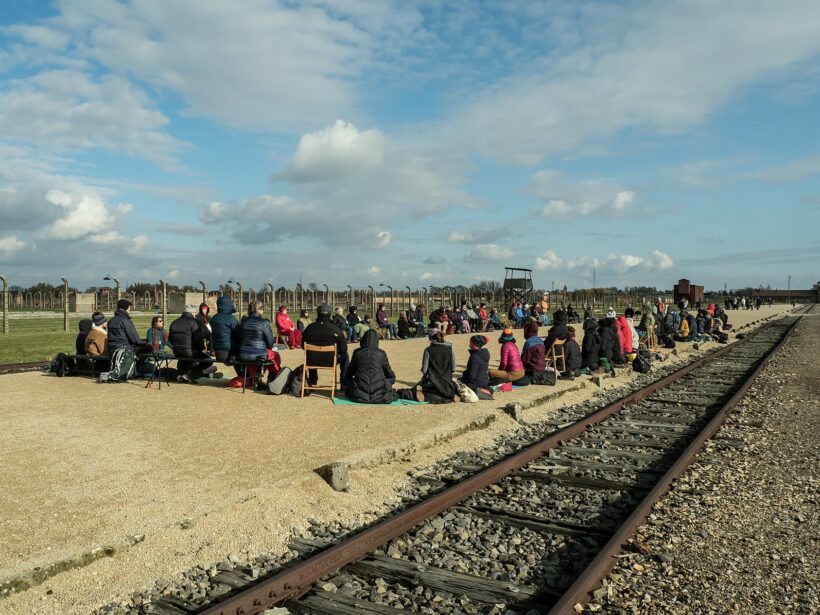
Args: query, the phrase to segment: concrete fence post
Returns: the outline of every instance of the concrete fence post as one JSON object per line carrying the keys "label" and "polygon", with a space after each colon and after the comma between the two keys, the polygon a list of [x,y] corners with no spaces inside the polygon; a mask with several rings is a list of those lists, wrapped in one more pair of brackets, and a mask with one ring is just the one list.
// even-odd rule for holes
{"label": "concrete fence post", "polygon": [[67,278],[63,277],[61,279],[63,283],[63,304],[64,326],[64,331],[67,332],[69,331],[69,314],[68,291],[68,283]]}
{"label": "concrete fence post", "polygon": [[0,276],[0,282],[1,280],[3,285],[2,296],[3,320],[3,334],[9,334],[9,317],[8,313],[9,309],[8,286],[7,278],[1,275]]}
{"label": "concrete fence post", "polygon": [[166,283],[162,280],[159,281],[162,287],[161,311],[163,320],[163,326],[166,327],[167,325],[167,287]]}

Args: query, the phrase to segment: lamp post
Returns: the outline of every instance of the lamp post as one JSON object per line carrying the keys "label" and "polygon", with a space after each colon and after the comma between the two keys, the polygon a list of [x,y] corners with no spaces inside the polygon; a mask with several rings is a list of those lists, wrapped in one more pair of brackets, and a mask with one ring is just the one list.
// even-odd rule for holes
{"label": "lamp post", "polygon": [[69,322],[68,299],[67,301],[68,293],[68,282],[66,278],[62,277],[61,279],[63,283],[63,302],[64,324],[64,331],[67,332],[69,331]]}
{"label": "lamp post", "polygon": [[236,284],[238,288],[239,295],[238,300],[238,310],[237,310],[240,315],[242,314],[242,309],[243,289],[242,284],[231,279],[226,284]]}
{"label": "lamp post", "polygon": [[275,309],[274,305],[275,301],[274,287],[271,282],[268,282],[264,285],[270,288],[271,297],[270,312],[270,319],[273,327],[275,325],[275,314],[274,316]]}
{"label": "lamp post", "polygon": [[355,297],[354,296],[353,289],[351,285],[347,285],[348,291],[348,304],[353,306]]}
{"label": "lamp post", "polygon": [[0,275],[0,282],[1,280],[3,285],[2,296],[3,320],[3,334],[9,334],[9,325],[8,312],[9,308],[8,293],[8,282],[6,277]]}
{"label": "lamp post", "polygon": [[375,291],[373,286],[368,284],[368,288],[370,292],[370,307],[369,311],[372,312],[370,313],[375,312]]}
{"label": "lamp post", "polygon": [[[421,296],[420,295],[419,303],[425,305],[428,303],[428,293],[429,295],[428,287],[425,286],[421,287],[424,291],[423,300]],[[429,311],[430,307],[429,304],[426,309]]]}
{"label": "lamp post", "polygon": [[412,300],[411,296],[412,292],[410,286],[406,286],[406,287],[408,291],[408,310],[410,310],[410,306],[412,302]]}
{"label": "lamp post", "polygon": [[103,279],[106,281],[114,281],[116,286],[115,293],[115,304],[119,300],[120,296],[120,282],[117,278],[112,276],[111,274],[107,274]]}
{"label": "lamp post", "polygon": [[200,279],[199,284],[201,285],[202,289],[202,300],[203,304],[205,302],[207,297],[206,296],[207,291],[206,290],[206,285],[203,280],[202,282]]}
{"label": "lamp post", "polygon": [[330,306],[333,307],[332,303],[334,302],[330,300],[329,299],[330,292],[329,288],[327,284],[323,284],[323,285],[325,289],[325,297],[324,302],[332,305]]}

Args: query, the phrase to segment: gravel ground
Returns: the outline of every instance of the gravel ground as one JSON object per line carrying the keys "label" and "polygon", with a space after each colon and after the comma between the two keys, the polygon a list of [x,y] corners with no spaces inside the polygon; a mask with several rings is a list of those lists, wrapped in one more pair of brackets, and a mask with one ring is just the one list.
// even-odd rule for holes
{"label": "gravel ground", "polygon": [[[0,461],[7,470],[0,478],[0,577],[93,550],[105,545],[138,543],[136,547],[61,573],[34,588],[0,600],[3,613],[85,613],[114,599],[121,601],[140,588],[155,587],[157,579],[175,579],[187,571],[209,571],[217,561],[229,566],[228,553],[241,562],[264,569],[289,557],[285,544],[292,528],[303,528],[310,516],[325,526],[340,519],[355,528],[397,505],[406,494],[396,492],[414,466],[428,466],[457,452],[476,450],[521,427],[503,414],[487,428],[464,435],[430,449],[403,455],[392,465],[353,471],[351,491],[343,494],[333,492],[312,472],[317,466],[345,455],[381,447],[396,447],[426,431],[469,420],[508,401],[525,401],[542,394],[534,387],[502,396],[496,404],[400,407],[351,406],[333,407],[315,396],[302,401],[178,385],[161,393],[132,385],[100,387],[85,379],[52,380],[42,387],[37,374],[3,376],[4,394],[0,402]],[[594,385],[525,411],[526,420],[566,420],[565,406],[594,398],[594,405],[641,381],[624,370],[621,376],[603,380],[603,391]],[[424,340],[385,343],[399,380],[415,378]],[[737,326],[775,314],[777,310],[732,313]],[[681,345],[680,355],[663,364],[664,371],[699,353]],[[466,362],[466,335],[454,338],[459,364]],[[299,361],[295,350],[284,355],[286,365]],[[561,381],[554,390],[567,390],[574,384]]]}
{"label": "gravel ground", "polygon": [[[815,367],[820,354],[820,310],[802,319],[783,349],[770,362],[715,439],[710,440],[699,459],[680,480],[673,491],[662,498],[632,544],[632,552],[623,557],[585,612],[603,613],[680,614],[684,613],[807,614],[820,612],[820,537],[817,517],[820,456],[817,437],[820,432],[820,377]],[[740,438],[741,446],[723,438]]]}

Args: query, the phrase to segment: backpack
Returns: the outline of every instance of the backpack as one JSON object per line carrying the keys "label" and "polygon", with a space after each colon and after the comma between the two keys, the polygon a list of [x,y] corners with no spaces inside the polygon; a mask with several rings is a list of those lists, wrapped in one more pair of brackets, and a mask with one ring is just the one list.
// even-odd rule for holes
{"label": "backpack", "polygon": [[275,395],[282,395],[288,387],[289,382],[291,378],[292,370],[288,367],[283,367],[275,377],[268,385],[269,393]]}
{"label": "backpack", "polygon": [[666,336],[666,337],[663,343],[663,347],[667,349],[672,349],[676,348],[676,343],[672,336]]}
{"label": "backpack", "polygon": [[634,359],[632,363],[633,371],[644,374],[649,372],[651,368],[651,364],[647,358],[641,354],[637,354],[639,355]]}
{"label": "backpack", "polygon": [[136,356],[133,350],[129,347],[117,348],[111,356],[111,371],[100,374],[98,381],[102,383],[115,383],[124,382],[128,379],[134,376],[136,368]]}
{"label": "backpack", "polygon": [[58,353],[51,362],[51,363],[44,368],[45,373],[52,373],[59,377],[63,377],[67,375],[68,371],[68,367],[66,359],[68,355],[65,353]]}
{"label": "backpack", "polygon": [[301,397],[302,380],[304,376],[303,366],[299,366],[291,372],[290,376],[287,381],[285,387],[290,394],[296,397]]}
{"label": "backpack", "polygon": [[533,385],[542,385],[555,386],[557,383],[557,375],[555,371],[551,369],[548,369],[542,372],[538,371],[533,371],[530,377],[530,383]]}
{"label": "backpack", "polygon": [[458,389],[458,394],[461,401],[467,403],[477,403],[479,400],[479,398],[475,391],[468,387],[460,381],[456,381],[456,385]]}

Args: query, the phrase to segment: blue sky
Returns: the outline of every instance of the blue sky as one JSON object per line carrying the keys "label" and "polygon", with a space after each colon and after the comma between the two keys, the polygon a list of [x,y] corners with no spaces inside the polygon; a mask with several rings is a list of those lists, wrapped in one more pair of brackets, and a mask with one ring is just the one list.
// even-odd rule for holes
{"label": "blue sky", "polygon": [[237,0],[226,2],[127,0],[17,1],[0,12],[0,273],[21,285],[67,277],[78,286],[97,285],[108,272],[125,282],[165,280],[215,286],[233,277],[252,287],[314,282],[340,288],[385,282],[395,287],[452,284],[502,278],[504,266],[532,267],[536,286],[591,286],[593,269],[599,286],[645,284],[668,288],[681,276],[713,288],[766,285],[808,287],[820,278],[820,3],[814,1],[636,2],[311,1]]}

